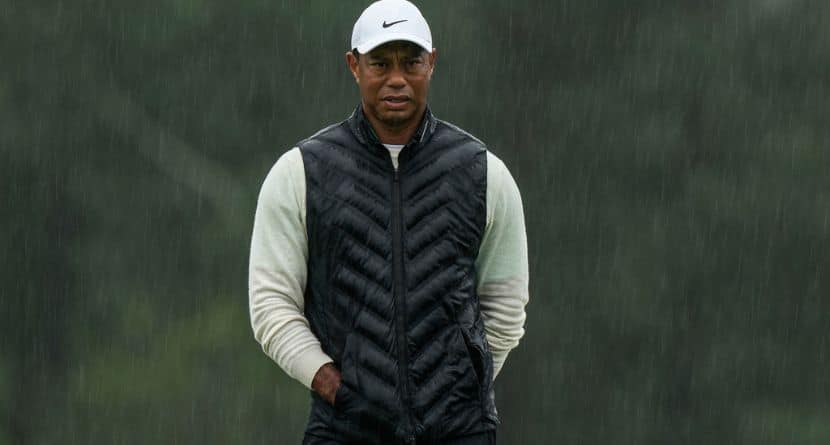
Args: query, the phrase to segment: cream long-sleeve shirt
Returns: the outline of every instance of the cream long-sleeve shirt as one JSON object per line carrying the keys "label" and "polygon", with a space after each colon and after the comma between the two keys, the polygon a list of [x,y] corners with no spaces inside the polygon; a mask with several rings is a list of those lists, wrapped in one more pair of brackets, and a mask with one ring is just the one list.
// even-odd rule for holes
{"label": "cream long-sleeve shirt", "polygon": [[[304,293],[307,276],[306,187],[303,160],[299,149],[295,147],[281,156],[267,174],[259,194],[252,235],[249,268],[249,309],[254,336],[265,352],[290,376],[309,388],[318,369],[332,360],[322,349],[304,314]],[[477,273],[477,290],[488,343],[492,354],[495,378],[504,363],[509,351],[517,346],[524,333],[525,307],[528,301],[528,270],[526,234],[520,193],[514,180],[501,160],[488,151],[487,156],[486,226],[476,263]],[[389,146],[390,156],[397,169],[397,147]]]}

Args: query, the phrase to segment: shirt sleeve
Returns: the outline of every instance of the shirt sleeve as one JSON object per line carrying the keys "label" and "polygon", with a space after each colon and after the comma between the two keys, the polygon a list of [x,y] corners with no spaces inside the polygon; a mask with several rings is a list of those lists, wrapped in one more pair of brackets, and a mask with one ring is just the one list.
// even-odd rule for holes
{"label": "shirt sleeve", "polygon": [[493,358],[494,379],[501,369],[509,352],[517,346],[525,331],[524,327],[526,318],[525,307],[529,299],[529,281],[526,232],[521,197],[516,183],[503,162],[488,151],[487,194],[487,222],[476,263],[477,273],[477,290],[488,343]]}
{"label": "shirt sleeve", "polygon": [[249,304],[251,324],[255,338],[261,345],[265,353],[270,357],[290,376],[310,388],[313,378],[320,366],[333,360],[323,352],[319,341],[310,329],[308,321],[304,314],[304,291],[306,286],[308,249],[305,222],[305,176],[301,152],[295,147],[280,157],[265,178],[258,197],[251,242],[249,269]]}

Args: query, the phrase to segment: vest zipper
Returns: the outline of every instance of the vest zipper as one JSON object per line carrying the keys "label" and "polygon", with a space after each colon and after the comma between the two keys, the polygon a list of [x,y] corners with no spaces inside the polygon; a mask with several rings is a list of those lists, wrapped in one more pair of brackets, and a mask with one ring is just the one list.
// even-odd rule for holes
{"label": "vest zipper", "polygon": [[392,211],[393,263],[393,290],[395,310],[399,366],[399,378],[401,382],[404,408],[404,420],[406,433],[405,444],[415,444],[415,437],[413,431],[413,421],[411,415],[411,399],[408,378],[408,344],[406,330],[406,315],[405,296],[403,282],[403,250],[402,227],[402,209],[399,171],[400,165],[394,169],[393,178],[393,207]]}

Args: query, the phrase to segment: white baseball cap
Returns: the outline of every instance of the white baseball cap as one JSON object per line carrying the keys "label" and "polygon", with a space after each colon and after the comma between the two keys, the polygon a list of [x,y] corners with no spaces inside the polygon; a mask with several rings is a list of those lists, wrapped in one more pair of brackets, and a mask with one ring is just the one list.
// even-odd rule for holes
{"label": "white baseball cap", "polygon": [[354,25],[351,41],[351,46],[360,53],[364,54],[381,45],[390,41],[401,40],[412,42],[432,53],[432,37],[428,24],[417,7],[409,1],[403,0],[381,0],[373,3],[364,10]]}

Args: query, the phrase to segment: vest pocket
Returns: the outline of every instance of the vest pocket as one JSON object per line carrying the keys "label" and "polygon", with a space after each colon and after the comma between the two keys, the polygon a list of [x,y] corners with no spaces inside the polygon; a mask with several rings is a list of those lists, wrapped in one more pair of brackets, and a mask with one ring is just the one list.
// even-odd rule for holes
{"label": "vest pocket", "polygon": [[467,354],[470,360],[473,369],[475,373],[476,382],[479,390],[479,398],[482,398],[482,393],[487,383],[484,379],[486,375],[486,365],[483,351],[473,341],[467,330],[459,326],[459,330],[462,336]]}
{"label": "vest pocket", "polygon": [[382,409],[368,401],[356,391],[351,388],[347,383],[342,382],[336,393],[334,408],[334,412],[335,418],[352,424],[358,427],[360,431],[379,433],[389,435],[393,434],[395,430],[395,426],[394,419],[388,411]]}
{"label": "vest pocket", "polygon": [[394,424],[395,420],[389,412],[379,407],[368,400],[360,393],[361,388],[357,387],[356,375],[359,370],[359,361],[357,357],[355,348],[359,348],[359,342],[353,334],[348,334],[344,346],[341,363],[341,383],[336,392],[333,408],[335,419],[353,424],[365,431],[376,431],[388,433],[394,430]]}

